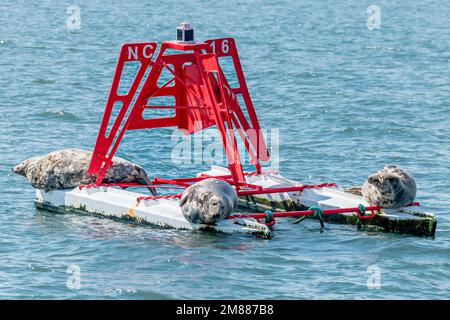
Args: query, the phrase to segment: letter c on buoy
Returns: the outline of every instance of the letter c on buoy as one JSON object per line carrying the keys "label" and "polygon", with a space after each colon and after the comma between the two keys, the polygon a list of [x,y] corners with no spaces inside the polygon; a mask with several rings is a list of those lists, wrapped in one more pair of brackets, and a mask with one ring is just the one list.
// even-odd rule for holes
{"label": "letter c on buoy", "polygon": [[[153,48],[152,44],[148,44],[143,47],[143,54],[144,58],[148,58],[147,59],[152,57],[153,53]],[[151,51],[148,53],[146,52]]]}

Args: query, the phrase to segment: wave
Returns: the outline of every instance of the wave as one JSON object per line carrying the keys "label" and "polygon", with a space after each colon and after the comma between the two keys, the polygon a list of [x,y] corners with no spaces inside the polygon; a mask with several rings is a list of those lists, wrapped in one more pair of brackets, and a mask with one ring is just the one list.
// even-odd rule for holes
{"label": "wave", "polygon": [[39,84],[54,84],[56,81],[52,79],[45,79],[39,78],[41,79],[37,79],[33,81],[34,83]]}
{"label": "wave", "polygon": [[0,40],[0,46],[7,46],[13,44],[13,41],[11,40]]}
{"label": "wave", "polygon": [[38,113],[37,116],[41,118],[52,119],[66,120],[71,121],[75,121],[80,120],[78,116],[72,113],[59,109],[61,110],[47,110],[44,112]]}

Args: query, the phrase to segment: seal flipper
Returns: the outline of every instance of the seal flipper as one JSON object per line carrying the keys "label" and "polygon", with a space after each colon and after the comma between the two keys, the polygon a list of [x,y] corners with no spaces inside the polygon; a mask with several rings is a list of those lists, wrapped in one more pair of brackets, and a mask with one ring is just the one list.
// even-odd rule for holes
{"label": "seal flipper", "polygon": [[[138,168],[140,178],[136,181],[137,183],[145,185],[153,185],[153,183],[152,182],[143,168],[139,167],[139,170]],[[155,187],[151,186],[146,188],[151,192],[153,196],[157,196],[157,192]]]}
{"label": "seal flipper", "polygon": [[[152,185],[152,181],[148,178],[149,177],[145,175],[145,177],[143,179],[144,183],[142,184],[148,185]],[[147,187],[147,189],[151,192],[153,196],[157,196],[157,192],[155,187],[151,186],[152,187]]]}
{"label": "seal flipper", "polygon": [[157,196],[157,192],[155,187],[147,187],[147,189],[151,192],[153,196]]}

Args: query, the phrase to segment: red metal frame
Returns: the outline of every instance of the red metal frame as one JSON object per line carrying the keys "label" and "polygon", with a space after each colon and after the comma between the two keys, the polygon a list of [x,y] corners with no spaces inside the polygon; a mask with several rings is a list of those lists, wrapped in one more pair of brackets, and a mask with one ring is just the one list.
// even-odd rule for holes
{"label": "red metal frame", "polygon": [[[155,59],[153,59],[157,46],[155,42],[126,44],[122,46],[112,84],[88,172],[97,176],[96,185],[102,185],[103,178],[126,131],[173,126],[190,134],[215,125],[219,131],[231,177],[222,178],[235,186],[237,191],[242,188],[261,190],[258,186],[246,184],[234,130],[237,131],[244,144],[257,173],[261,173],[261,162],[269,161],[269,155],[248,90],[235,44],[234,38],[206,40],[201,43],[188,43],[173,41],[163,42]],[[125,62],[140,61],[140,67],[136,74],[127,94],[121,95],[117,93]],[[238,84],[238,88],[231,88],[219,64],[219,57],[231,57]],[[177,179],[167,179],[155,178],[153,184],[173,184],[186,187],[200,178],[185,178],[182,183]],[[144,118],[142,113],[146,110],[165,109],[173,110],[173,116],[166,117]],[[158,106],[149,104],[152,97],[174,97],[175,104],[168,106]],[[108,133],[108,125],[112,117],[113,106],[118,102],[123,103]],[[158,81],[164,68],[174,77],[162,85],[158,85]],[[241,95],[248,115],[247,119],[236,95]],[[138,93],[137,90],[147,69],[150,70]],[[173,50],[178,52],[169,54]]]}
{"label": "red metal frame", "polygon": [[[188,134],[216,125],[219,131],[230,174],[214,177],[235,185],[238,196],[301,191],[308,188],[332,187],[336,184],[309,185],[275,188],[266,188],[246,182],[245,175],[261,174],[261,163],[269,160],[269,155],[249,93],[236,47],[234,39],[224,38],[195,43],[171,41],[163,42],[154,60],[157,46],[155,42],[123,44],[121,48],[111,88],[98,134],[88,172],[97,176],[95,186],[103,186],[135,187],[137,184],[102,184],[103,178],[126,131],[165,127],[176,127]],[[128,62],[139,62],[140,66],[127,93],[119,95],[118,90],[124,66]],[[153,178],[152,186],[171,185],[176,187],[186,188],[191,184],[210,177],[204,174],[198,177],[169,179]],[[236,142],[235,129],[243,141],[251,162],[255,168],[255,172],[244,174]],[[218,63],[221,57],[231,57],[238,84],[236,88],[231,87]],[[143,117],[144,110],[168,109],[174,111],[172,116],[148,118]],[[173,97],[174,104],[165,106],[150,104],[153,97]],[[173,76],[163,84],[158,83],[164,68]],[[118,101],[122,104],[117,116],[113,118],[112,114],[114,106]],[[154,199],[162,196],[139,197],[139,200]],[[237,95],[241,95],[244,105],[240,105]],[[148,74],[143,82],[143,77],[149,68]],[[180,197],[179,193],[168,197]],[[248,118],[244,114],[243,108],[245,108]],[[109,126],[111,119],[113,123]]]}

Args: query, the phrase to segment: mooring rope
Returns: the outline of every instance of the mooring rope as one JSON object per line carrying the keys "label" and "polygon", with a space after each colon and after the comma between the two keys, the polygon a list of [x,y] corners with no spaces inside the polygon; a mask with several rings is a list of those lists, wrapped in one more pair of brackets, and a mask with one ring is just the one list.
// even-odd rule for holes
{"label": "mooring rope", "polygon": [[180,194],[163,195],[155,196],[142,196],[137,198],[138,203],[139,202],[147,200],[151,200],[166,199],[170,199],[181,198],[182,194],[183,193],[178,193]]}
{"label": "mooring rope", "polygon": [[[263,213],[258,213],[238,214],[232,215],[227,217],[227,219],[246,218],[253,218],[257,220],[269,218],[269,222],[272,219],[286,217],[300,217],[299,219],[293,222],[294,224],[298,223],[302,221],[308,216],[314,216],[318,218],[320,222],[322,228],[324,228],[324,216],[342,213],[357,213],[358,219],[362,220],[367,219],[372,219],[376,217],[376,211],[383,209],[383,207],[377,206],[369,206],[367,207],[361,204],[357,207],[345,208],[323,209],[318,206],[313,206],[306,210],[297,211],[275,212],[271,212],[270,216],[268,216],[267,211]],[[420,206],[420,203],[414,202],[405,206]],[[373,212],[369,215],[365,214],[368,212]],[[270,222],[271,226],[275,223]]]}

